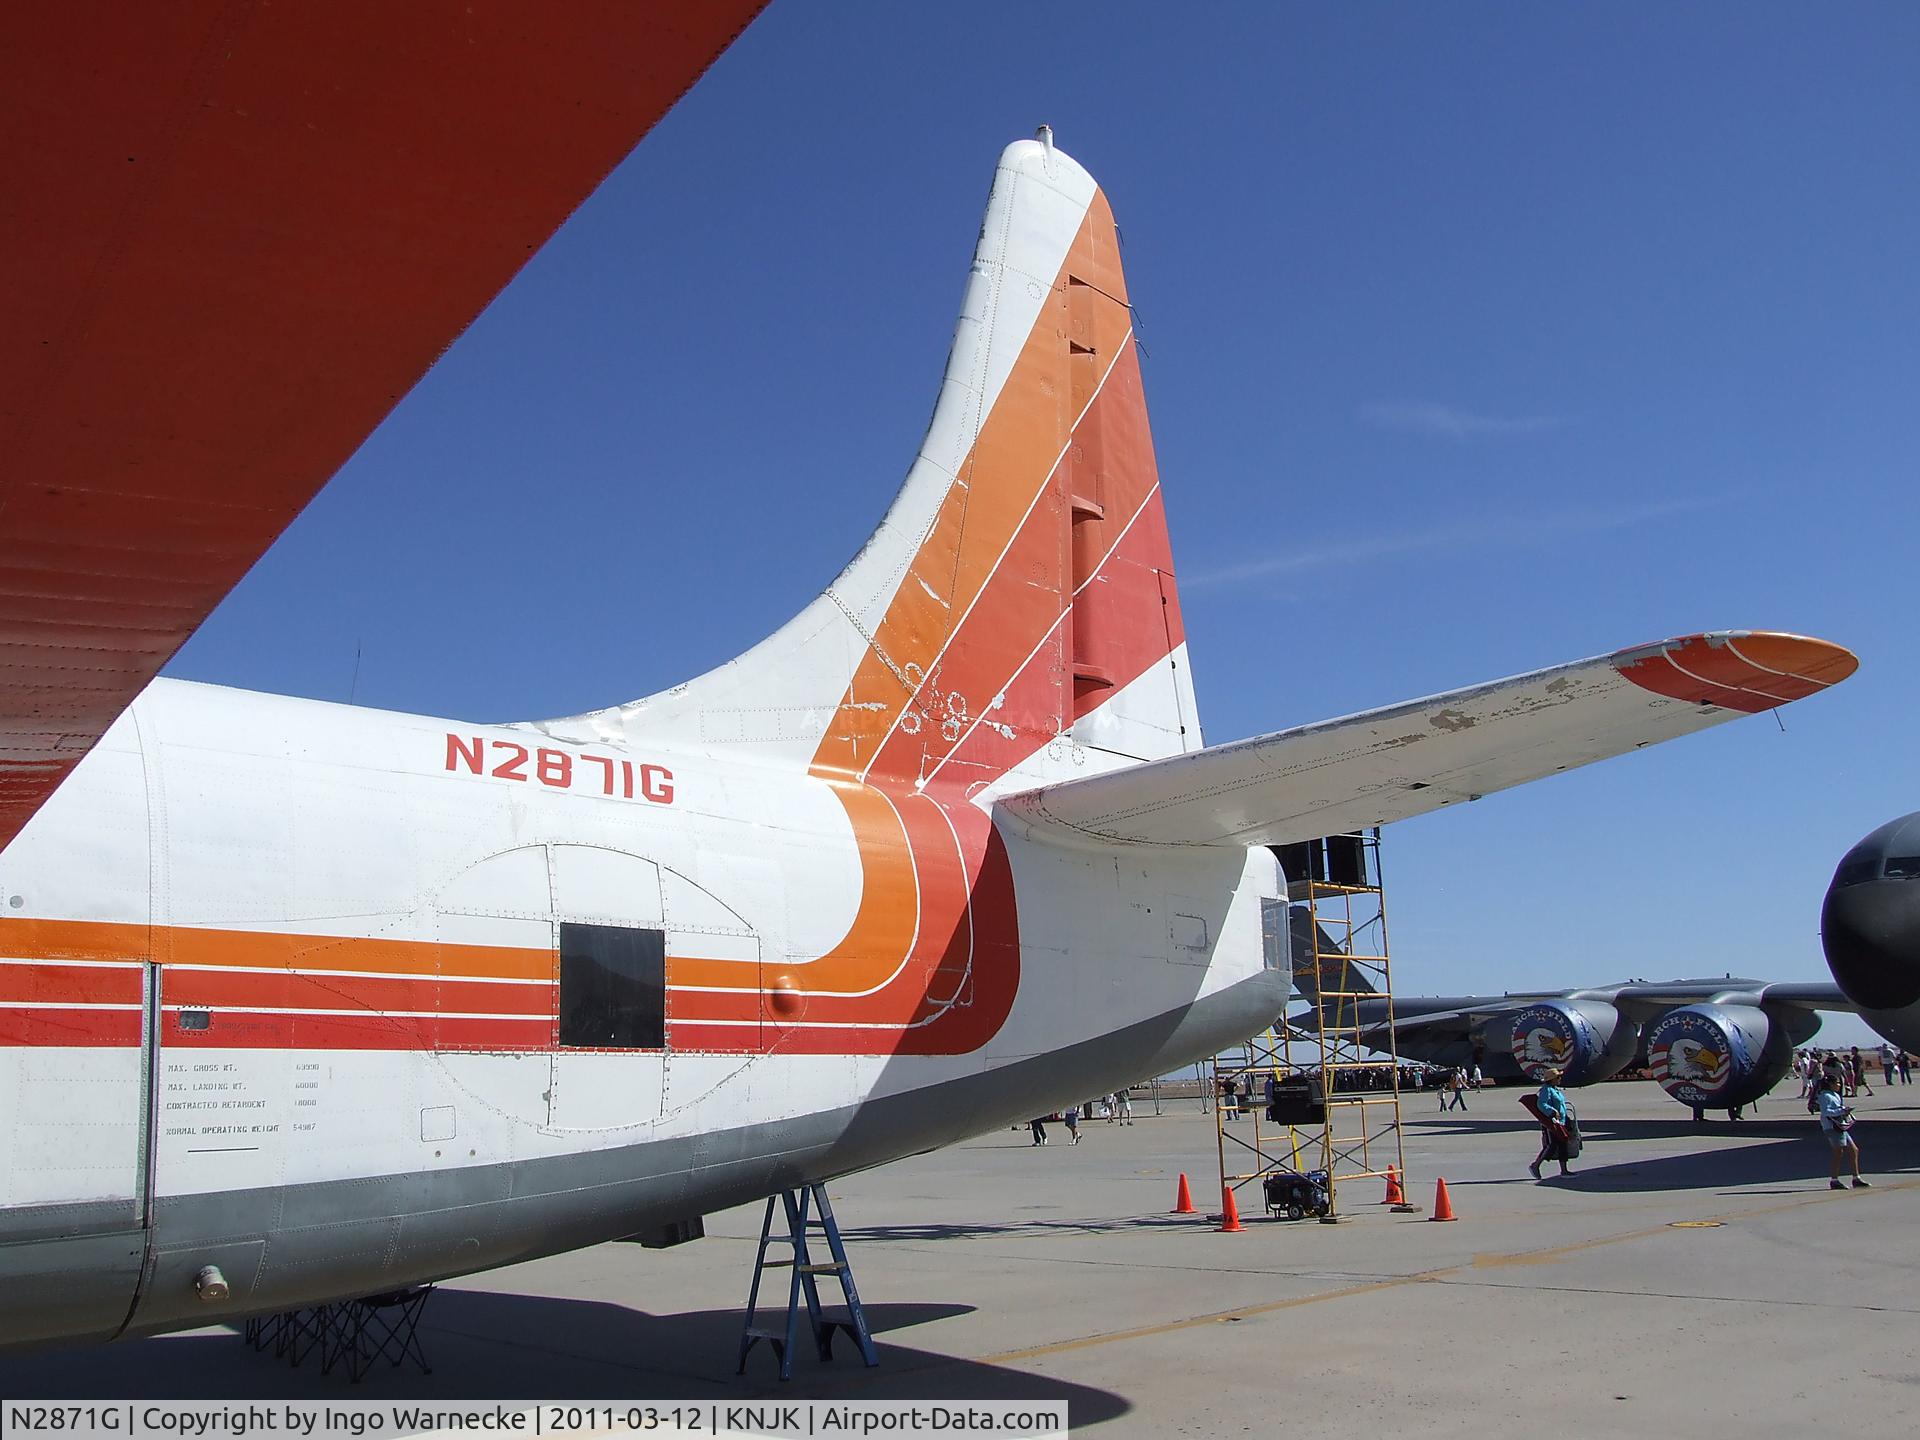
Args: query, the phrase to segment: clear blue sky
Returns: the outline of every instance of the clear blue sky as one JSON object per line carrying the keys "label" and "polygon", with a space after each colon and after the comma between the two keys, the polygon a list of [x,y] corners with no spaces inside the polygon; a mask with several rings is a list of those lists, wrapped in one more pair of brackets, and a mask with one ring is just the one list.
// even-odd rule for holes
{"label": "clear blue sky", "polygon": [[899,482],[930,410],[995,155],[1044,120],[1106,186],[1122,225],[1207,737],[1226,740],[1705,627],[1789,628],[1842,641],[1862,655],[1860,676],[1825,697],[1648,752],[1394,828],[1385,851],[1399,990],[1498,989],[1727,971],[1822,980],[1817,905],[1841,850],[1920,799],[1913,578],[1920,525],[1919,8],[1905,5],[1253,5],[1188,12],[1147,5],[774,4],[421,383],[169,668],[176,676],[344,700],[383,706],[489,720],[565,714],[661,689],[743,650],[817,592],[861,542]]}

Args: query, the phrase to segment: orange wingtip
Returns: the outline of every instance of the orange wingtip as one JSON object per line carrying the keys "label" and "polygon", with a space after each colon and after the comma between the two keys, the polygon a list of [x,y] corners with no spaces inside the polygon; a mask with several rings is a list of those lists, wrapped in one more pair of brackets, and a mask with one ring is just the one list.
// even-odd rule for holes
{"label": "orange wingtip", "polygon": [[1680,700],[1754,713],[1797,700],[1839,683],[1858,669],[1858,658],[1844,647],[1817,639],[1778,632],[1722,631],[1680,637],[1616,653],[1611,659],[1615,669],[1628,680],[1653,693]]}

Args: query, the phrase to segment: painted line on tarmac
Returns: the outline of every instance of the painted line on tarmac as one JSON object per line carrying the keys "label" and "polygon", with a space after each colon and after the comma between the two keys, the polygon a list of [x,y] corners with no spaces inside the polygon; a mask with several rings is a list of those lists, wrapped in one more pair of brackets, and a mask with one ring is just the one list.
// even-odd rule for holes
{"label": "painted line on tarmac", "polygon": [[1507,1285],[1460,1276],[1440,1280],[1439,1284],[1491,1291],[1522,1291],[1578,1295],[1597,1295],[1634,1299],[1658,1299],[1755,1306],[1776,1306],[1838,1311],[1843,1314],[1864,1313],[1894,1315],[1920,1315],[1920,1308],[1786,1298],[1631,1290],[1593,1286]]}
{"label": "painted line on tarmac", "polygon": [[[994,1364],[1029,1360],[1288,1311],[1315,1304],[1365,1296],[1417,1284],[1442,1282],[1478,1268],[1553,1263],[1568,1256],[1608,1246],[1672,1233],[1671,1221],[1658,1225],[1543,1249],[1477,1255],[1467,1262],[1370,1283],[1255,1305],[976,1357],[971,1363]],[[1857,1192],[1823,1191],[1793,1200],[1703,1217],[1727,1222],[1800,1209],[1828,1202],[1859,1199]],[[1872,1190],[1886,1194],[1920,1187],[1920,1180],[1875,1184]]]}
{"label": "painted line on tarmac", "polygon": [[[1590,1250],[1664,1234],[1675,1228],[1677,1222],[1667,1222],[1626,1232],[1537,1250],[1475,1256],[1470,1268],[1483,1268],[1554,1263],[1563,1258]],[[1755,1218],[1837,1201],[1859,1201],[1858,1192],[1823,1190],[1772,1204],[1728,1211],[1698,1218],[1689,1223],[1721,1226],[1744,1219]],[[1871,1192],[1884,1194],[1920,1187],[1920,1179],[1872,1185]]]}
{"label": "painted line on tarmac", "polygon": [[1255,1316],[1276,1313],[1326,1301],[1351,1298],[1439,1279],[1463,1267],[1455,1266],[1346,1288],[1129,1329],[1104,1333],[980,1357],[973,1363],[994,1364],[1042,1357],[1131,1340],[1173,1333],[1187,1329],[1232,1322]]}

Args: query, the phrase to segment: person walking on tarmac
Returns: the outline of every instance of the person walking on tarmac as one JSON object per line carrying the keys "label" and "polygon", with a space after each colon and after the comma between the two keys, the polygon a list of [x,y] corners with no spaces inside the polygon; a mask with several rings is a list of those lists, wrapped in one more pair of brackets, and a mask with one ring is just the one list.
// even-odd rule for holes
{"label": "person walking on tarmac", "polygon": [[1078,1144],[1081,1139],[1079,1125],[1081,1113],[1079,1105],[1068,1107],[1063,1116],[1064,1123],[1070,1135],[1072,1144]]}
{"label": "person walking on tarmac", "polygon": [[1871,1096],[1875,1093],[1867,1079],[1859,1049],[1857,1045],[1850,1047],[1850,1063],[1854,1086],[1855,1095],[1862,1091]]}
{"label": "person walking on tarmac", "polygon": [[1465,1102],[1468,1085],[1468,1078],[1465,1069],[1457,1067],[1453,1071],[1451,1082],[1452,1108],[1462,1110],[1466,1108]]}
{"label": "person walking on tarmac", "polygon": [[1572,1157],[1573,1113],[1565,1093],[1560,1087],[1565,1072],[1550,1066],[1540,1073],[1542,1083],[1536,1095],[1524,1098],[1522,1103],[1533,1102],[1529,1106],[1543,1127],[1542,1149],[1528,1168],[1534,1179],[1541,1180],[1541,1164],[1550,1159],[1558,1160],[1562,1177],[1569,1174],[1569,1162]]}
{"label": "person walking on tarmac", "polygon": [[1823,1076],[1808,1107],[1818,1115],[1820,1128],[1830,1147],[1830,1188],[1836,1190],[1846,1189],[1840,1178],[1840,1167],[1843,1154],[1850,1160],[1853,1188],[1872,1188],[1860,1175],[1860,1149],[1853,1135],[1854,1118],[1852,1108],[1847,1106],[1838,1086],[1830,1077]]}

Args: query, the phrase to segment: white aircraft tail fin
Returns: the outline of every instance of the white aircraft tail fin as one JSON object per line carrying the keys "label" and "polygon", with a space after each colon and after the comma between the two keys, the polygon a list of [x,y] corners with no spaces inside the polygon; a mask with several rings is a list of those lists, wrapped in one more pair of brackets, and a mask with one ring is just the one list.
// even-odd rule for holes
{"label": "white aircraft tail fin", "polygon": [[1093,178],[1043,136],[1007,147],[997,169],[937,403],[921,450],[880,526],[838,578],[787,626],[737,659],[679,688],[612,709],[540,726],[553,734],[605,740],[645,738],[788,757],[824,775],[976,792],[1019,764],[1042,779],[1063,736],[1132,760],[1177,754],[1200,745],[1174,575],[1114,218]]}

